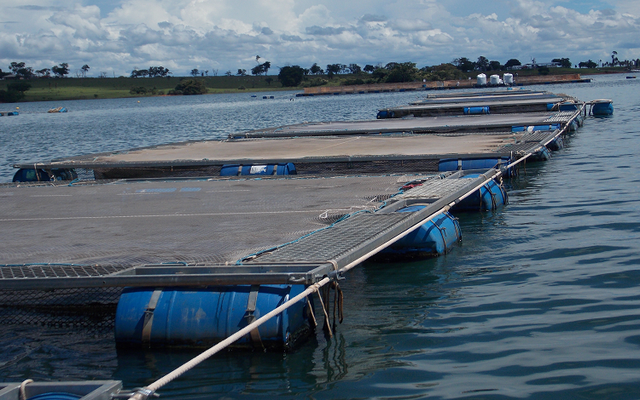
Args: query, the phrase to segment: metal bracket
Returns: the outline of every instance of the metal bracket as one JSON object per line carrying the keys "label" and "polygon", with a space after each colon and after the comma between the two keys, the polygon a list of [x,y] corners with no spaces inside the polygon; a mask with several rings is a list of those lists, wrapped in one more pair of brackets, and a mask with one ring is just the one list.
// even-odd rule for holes
{"label": "metal bracket", "polygon": [[142,336],[141,338],[143,344],[148,344],[150,341],[151,332],[152,328],[154,312],[158,302],[159,298],[162,293],[162,289],[156,289],[152,294],[146,309],[145,308],[144,317],[142,332]]}
{"label": "metal bracket", "polygon": [[[252,285],[250,289],[245,317],[248,326],[256,320],[255,313],[259,291],[260,285]],[[264,347],[257,327],[250,332],[251,343],[259,346],[264,349]]]}

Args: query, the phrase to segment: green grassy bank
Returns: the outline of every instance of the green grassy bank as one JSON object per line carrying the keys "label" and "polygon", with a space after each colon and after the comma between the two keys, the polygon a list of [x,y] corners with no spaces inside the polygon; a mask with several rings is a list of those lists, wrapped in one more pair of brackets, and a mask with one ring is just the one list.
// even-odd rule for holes
{"label": "green grassy bank", "polygon": [[[25,92],[25,98],[21,101],[51,101],[81,99],[97,99],[139,97],[163,95],[174,89],[183,77],[147,78],[138,78],[121,77],[117,78],[44,78],[28,80],[31,88]],[[326,82],[325,86],[340,86],[356,78],[365,79],[370,79],[370,74],[362,73],[357,75],[349,74],[334,75],[330,80],[326,75],[310,76],[305,78],[300,87],[293,88],[289,87],[284,88],[275,76],[213,76],[196,78],[203,80],[210,94],[221,93],[226,93],[286,90],[301,90],[304,86],[308,86],[314,82]],[[585,75],[628,72],[624,68],[618,67],[589,69],[553,68],[550,73],[555,74],[579,73]],[[521,70],[517,71],[487,71],[486,75],[497,74],[501,75],[505,72],[516,73],[520,76],[538,75],[538,70]],[[0,89],[6,89],[7,84],[12,81],[0,81]],[[479,72],[475,71],[466,74],[470,78],[475,79]],[[144,93],[133,93],[132,88]]]}
{"label": "green grassy bank", "polygon": [[[33,79],[26,81],[32,86],[25,94],[25,98],[21,101],[49,101],[83,99],[95,99],[141,97],[163,95],[174,89],[182,78],[178,77],[136,78],[121,77],[117,78],[47,78]],[[289,90],[293,88],[283,88],[275,76],[252,76],[224,76],[222,77],[200,77],[196,78],[204,81],[209,93],[230,93],[248,91],[260,91]],[[6,90],[7,84],[13,81],[0,81],[0,89]],[[139,93],[141,87],[146,94],[132,93],[132,89],[136,89]]]}

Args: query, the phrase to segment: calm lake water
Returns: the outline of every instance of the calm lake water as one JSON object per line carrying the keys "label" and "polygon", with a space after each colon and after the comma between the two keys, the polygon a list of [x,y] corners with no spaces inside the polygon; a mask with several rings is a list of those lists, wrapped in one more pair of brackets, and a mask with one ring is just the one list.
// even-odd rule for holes
{"label": "calm lake water", "polygon": [[[640,150],[640,131],[637,118],[640,111],[640,81],[613,75],[593,77],[592,83],[529,87],[572,95],[582,100],[613,98],[616,113],[611,118],[590,118],[547,163],[528,164],[518,177],[508,181],[511,203],[494,213],[459,215],[464,242],[447,256],[416,263],[366,265],[352,270],[341,284],[345,294],[345,319],[333,338],[325,337],[321,330],[292,353],[231,352],[215,356],[160,390],[162,398],[187,399],[275,397],[324,399],[355,398],[413,399],[421,398],[640,399],[640,171],[636,164]],[[20,117],[0,117],[0,182],[9,182],[13,174],[12,163],[187,140],[220,138],[231,132],[307,121],[373,119],[378,108],[405,104],[426,94],[417,92],[297,98],[290,92],[275,92],[272,101],[244,94],[185,97],[79,101],[1,105],[1,110],[20,106]],[[118,379],[129,389],[150,383],[198,354],[184,351],[144,352],[116,350],[111,333],[96,334],[78,330],[0,326],[0,381],[92,379]],[[46,109],[67,106],[68,114],[46,114]]]}

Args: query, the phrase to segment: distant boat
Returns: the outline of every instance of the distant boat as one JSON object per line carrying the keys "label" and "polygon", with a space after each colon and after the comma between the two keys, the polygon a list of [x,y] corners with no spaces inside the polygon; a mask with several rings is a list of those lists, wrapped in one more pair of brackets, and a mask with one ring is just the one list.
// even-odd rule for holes
{"label": "distant boat", "polygon": [[15,116],[19,115],[19,112],[17,111],[11,111],[9,112],[0,112],[0,116]]}
{"label": "distant boat", "polygon": [[626,79],[636,79],[636,76],[626,76]]}
{"label": "distant boat", "polygon": [[50,109],[49,108],[48,113],[62,113],[67,112],[67,109],[64,107],[58,107],[56,108]]}

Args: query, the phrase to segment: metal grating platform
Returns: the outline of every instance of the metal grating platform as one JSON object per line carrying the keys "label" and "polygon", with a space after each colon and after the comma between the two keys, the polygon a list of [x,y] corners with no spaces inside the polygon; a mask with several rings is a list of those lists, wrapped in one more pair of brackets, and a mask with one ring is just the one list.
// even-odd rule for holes
{"label": "metal grating platform", "polygon": [[[326,272],[328,262],[337,260],[341,264],[361,255],[390,232],[400,233],[425,215],[377,213],[407,202],[400,189],[407,182],[426,179],[434,189],[428,195],[412,190],[411,199],[422,199],[429,202],[448,201],[473,187],[476,179],[453,179],[459,172],[435,176],[415,175],[297,179],[143,181],[79,186],[5,186],[0,188],[0,229],[11,234],[0,243],[0,289],[58,288],[143,285],[213,283],[313,281]],[[239,260],[252,259],[251,265],[237,265]]]}
{"label": "metal grating platform", "polygon": [[335,260],[361,246],[375,236],[384,235],[391,228],[410,217],[410,213],[386,214],[380,214],[360,213],[338,223],[330,229],[320,231],[295,243],[285,246],[268,254],[256,258],[255,262],[266,262],[273,263],[309,261],[321,263],[330,260]]}
{"label": "metal grating platform", "polygon": [[548,118],[544,120],[544,122],[555,123],[566,123],[568,122],[575,117],[576,113],[575,111],[562,111],[556,113]]}
{"label": "metal grating platform", "polygon": [[450,196],[463,189],[469,185],[469,179],[431,179],[433,180],[428,180],[406,192],[399,195],[396,197],[403,199],[437,199]]}

